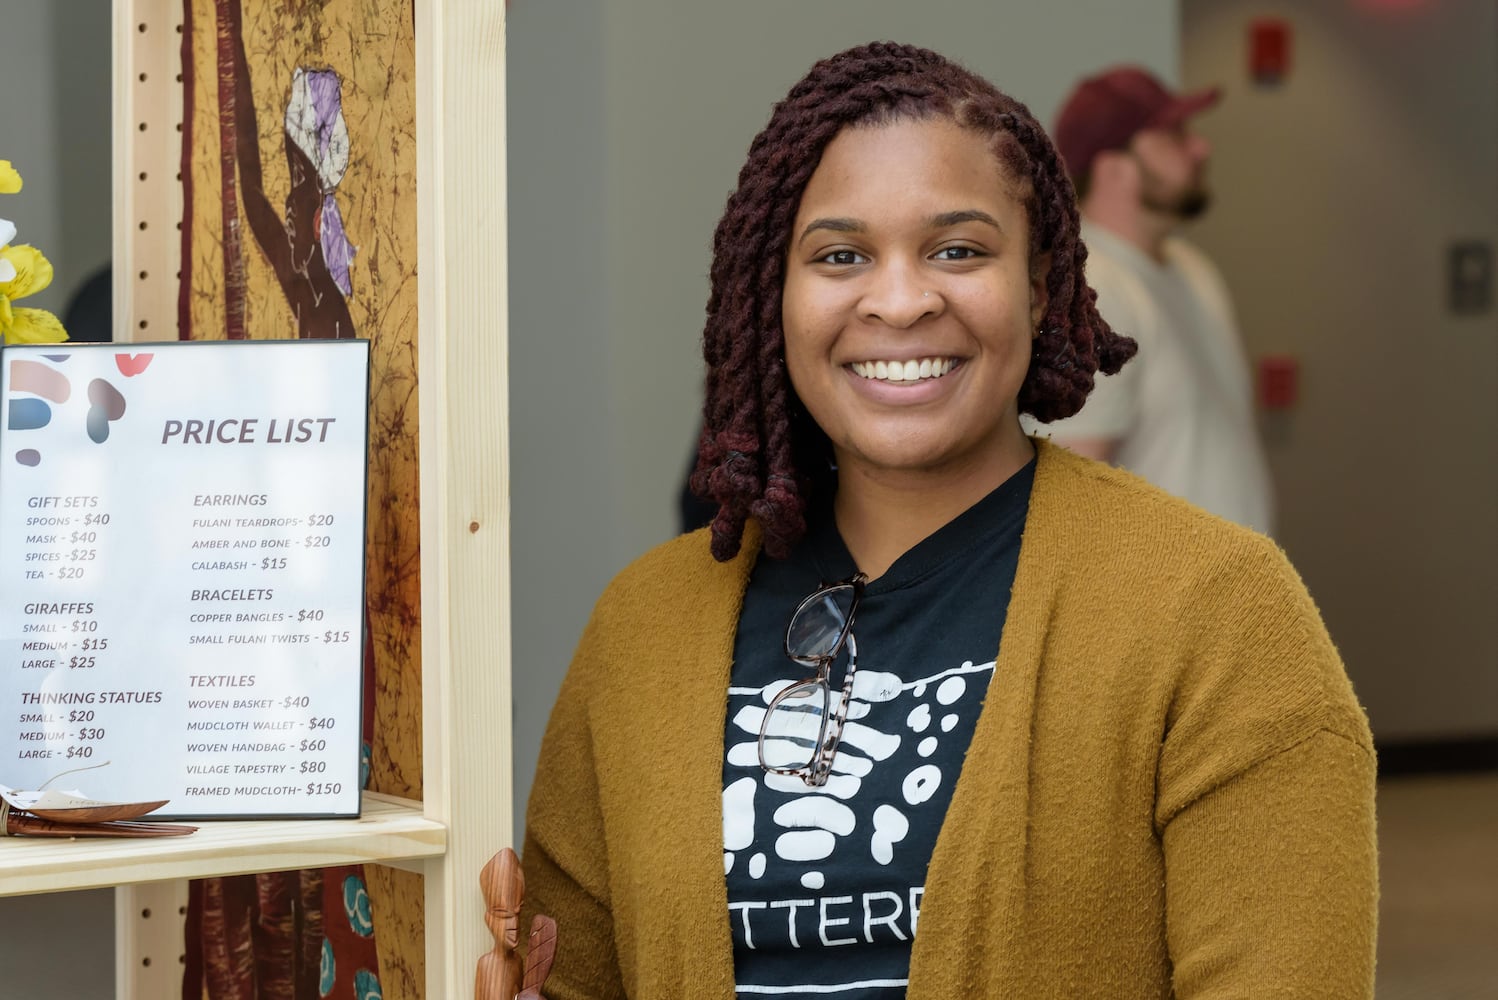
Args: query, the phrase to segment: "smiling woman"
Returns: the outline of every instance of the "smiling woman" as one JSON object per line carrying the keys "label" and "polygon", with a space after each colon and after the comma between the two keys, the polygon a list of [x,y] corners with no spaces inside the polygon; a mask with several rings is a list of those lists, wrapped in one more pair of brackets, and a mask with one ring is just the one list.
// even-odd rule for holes
{"label": "smiling woman", "polygon": [[[1095,372],[1113,373],[1133,354],[1133,342],[1114,335],[1098,315],[1081,274],[1086,254],[1079,241],[1075,197],[1055,149],[1027,108],[968,71],[931,53],[894,46],[871,46],[856,60],[838,57],[819,63],[779,106],[752,148],[717,232],[705,342],[709,373],[704,425],[693,489],[720,506],[712,529],[715,556],[730,558],[751,515],[761,524],[766,552],[781,557],[804,531],[803,512],[826,490],[821,471],[831,459],[829,429],[805,418],[807,399],[786,382],[794,317],[782,310],[801,290],[805,266],[851,267],[865,258],[854,246],[821,240],[829,259],[803,257],[808,235],[870,236],[869,227],[919,224],[973,234],[988,218],[988,242],[1004,251],[989,264],[963,264],[984,252],[959,240],[930,256],[939,270],[912,287],[913,272],[893,273],[883,256],[873,263],[873,299],[864,308],[892,310],[891,326],[914,307],[885,298],[916,291],[926,311],[942,290],[933,279],[966,268],[1021,274],[1031,359],[1005,367],[1019,377],[1018,390],[992,402],[1050,421],[1076,412],[1091,389]],[[948,505],[924,525],[929,530],[965,507]],[[962,394],[971,405],[995,382]],[[921,220],[894,218],[901,212],[926,211]],[[984,327],[1009,321],[993,316],[980,321]],[[885,362],[921,359],[901,352]],[[971,475],[963,498],[973,500]],[[1020,438],[1016,414],[1010,438]]]}
{"label": "smiling woman", "polygon": [[1313,996],[1371,998],[1375,885],[1372,749],[1366,723],[1309,595],[1274,544],[1109,468],[1025,437],[1019,414],[1050,422],[1082,408],[1098,371],[1116,372],[1135,349],[1100,320],[1087,284],[1073,191],[1049,139],[1025,107],[937,53],[875,43],[822,60],[794,87],[756,139],[716,234],[704,344],[709,386],[694,486],[718,507],[712,526],[651,551],[617,577],[593,612],[548,727],[527,819],[527,907],[557,918],[560,946],[546,994],[553,999],[791,996],[856,998]]}
{"label": "smiling woman", "polygon": [[[830,142],[801,199],[786,267],[782,309],[786,367],[796,394],[830,443],[839,474],[840,522],[859,565],[876,577],[904,550],[977,501],[1031,460],[1034,451],[1019,425],[1017,400],[1047,303],[1045,257],[1030,253],[1027,213],[997,169],[990,142],[981,134],[940,119],[850,128]],[[927,491],[932,499],[887,526],[871,524],[866,538],[847,537],[848,526],[873,519],[885,504],[881,491]]]}

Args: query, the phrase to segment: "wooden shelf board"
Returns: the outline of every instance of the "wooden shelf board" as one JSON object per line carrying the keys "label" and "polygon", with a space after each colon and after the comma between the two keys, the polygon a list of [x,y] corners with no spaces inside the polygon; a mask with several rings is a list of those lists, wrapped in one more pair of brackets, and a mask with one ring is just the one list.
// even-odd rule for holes
{"label": "wooden shelf board", "polygon": [[81,839],[0,837],[0,895],[21,895],[169,880],[362,863],[376,863],[438,857],[446,852],[447,830],[442,824],[424,817],[422,803],[365,792],[361,819],[226,821],[198,821],[199,830],[187,837],[136,839]]}

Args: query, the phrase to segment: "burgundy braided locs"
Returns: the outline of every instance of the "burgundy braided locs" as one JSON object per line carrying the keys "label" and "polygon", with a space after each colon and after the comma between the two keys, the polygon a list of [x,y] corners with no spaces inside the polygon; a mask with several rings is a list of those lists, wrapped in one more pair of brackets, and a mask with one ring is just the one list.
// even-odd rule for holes
{"label": "burgundy braided locs", "polygon": [[[1047,282],[1047,308],[1036,335],[1030,368],[1018,396],[1018,409],[1045,423],[1070,416],[1079,411],[1093,387],[1095,373],[1114,374],[1138,351],[1134,340],[1114,333],[1095,308],[1096,294],[1084,281],[1087,251],[1080,239],[1080,219],[1073,185],[1055,148],[1039,124],[1022,104],[1005,98],[1020,111],[1008,114],[1008,131],[1000,137],[1001,154],[1015,174],[1026,169],[1032,186],[1027,204],[1031,225],[1032,255],[1050,254]],[[1017,143],[1024,155],[1016,162],[1003,152],[1008,141]]]}
{"label": "burgundy braided locs", "polygon": [[787,249],[800,199],[829,142],[846,127],[942,117],[993,137],[999,162],[1025,204],[1030,221],[1032,261],[1049,260],[1046,312],[1018,402],[1020,410],[1046,422],[1071,415],[1082,406],[1097,370],[1113,373],[1134,353],[1134,342],[1114,334],[1098,314],[1082,275],[1085,261],[1073,188],[1053,145],[1027,108],[973,73],[926,49],[892,43],[871,43],[819,61],[776,107],[751,148],[715,233],[703,346],[707,369],[704,422],[691,489],[720,507],[711,527],[713,556],[722,561],[737,555],[749,517],[761,524],[765,553],[783,559],[804,534],[806,505],[826,484],[830,444],[797,398],[784,365],[781,294]]}

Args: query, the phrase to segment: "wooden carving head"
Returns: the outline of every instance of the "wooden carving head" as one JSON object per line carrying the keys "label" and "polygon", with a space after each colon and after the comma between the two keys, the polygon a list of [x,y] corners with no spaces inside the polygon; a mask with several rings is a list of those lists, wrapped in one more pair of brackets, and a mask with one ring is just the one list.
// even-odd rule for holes
{"label": "wooden carving head", "polygon": [[496,854],[484,867],[481,873],[480,882],[486,904],[485,920],[496,941],[512,951],[518,947],[520,916],[524,895],[524,879],[518,857],[511,848],[505,848]]}

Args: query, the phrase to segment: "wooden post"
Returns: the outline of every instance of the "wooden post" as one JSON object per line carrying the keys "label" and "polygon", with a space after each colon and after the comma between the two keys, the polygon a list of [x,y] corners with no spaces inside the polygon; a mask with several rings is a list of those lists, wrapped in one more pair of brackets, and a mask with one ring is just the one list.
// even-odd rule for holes
{"label": "wooden post", "polygon": [[448,825],[446,857],[427,866],[425,925],[428,1000],[462,997],[473,981],[475,963],[494,943],[480,918],[487,908],[476,879],[486,862],[512,838],[507,364],[505,84],[505,5],[494,0],[416,0],[419,245],[419,337],[422,544],[423,796],[426,816]]}
{"label": "wooden post", "polygon": [[113,0],[114,78],[112,122],[113,166],[113,340],[177,340],[178,284],[182,237],[176,223],[183,218],[182,186],[180,182],[183,97],[180,59],[182,0]]}
{"label": "wooden post", "polygon": [[[181,238],[176,223],[183,218],[182,188],[179,180],[183,94],[180,73],[182,6],[180,0],[113,0],[113,91],[112,95],[113,199],[113,320],[110,334],[115,341],[175,339]],[[188,882],[171,881],[115,888],[116,997],[123,999],[179,993],[182,980],[183,918]]]}

